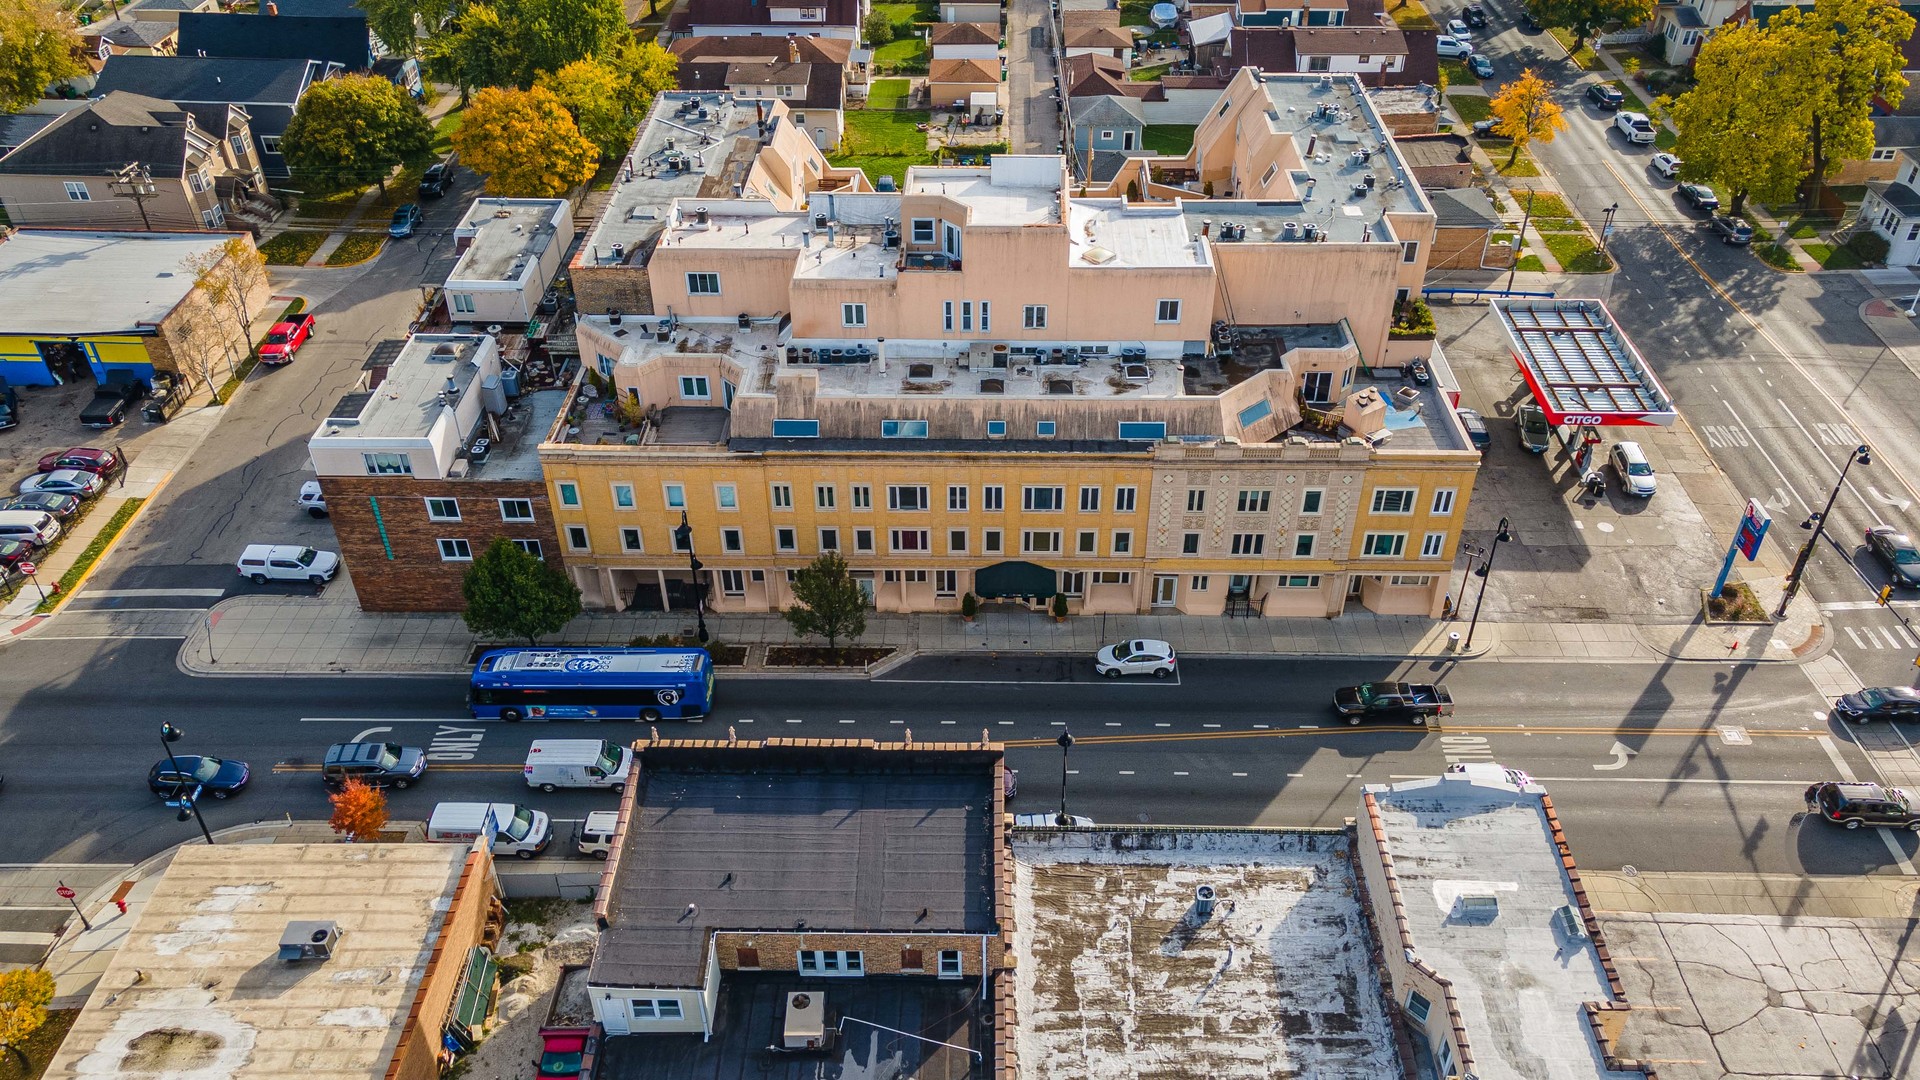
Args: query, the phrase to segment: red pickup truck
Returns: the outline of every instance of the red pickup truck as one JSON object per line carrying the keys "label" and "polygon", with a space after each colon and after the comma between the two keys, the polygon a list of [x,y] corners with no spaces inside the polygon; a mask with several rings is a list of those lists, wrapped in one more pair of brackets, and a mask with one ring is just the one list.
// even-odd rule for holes
{"label": "red pickup truck", "polygon": [[260,362],[269,365],[279,365],[291,362],[295,354],[311,335],[316,325],[315,316],[309,313],[301,313],[273,325],[260,349]]}

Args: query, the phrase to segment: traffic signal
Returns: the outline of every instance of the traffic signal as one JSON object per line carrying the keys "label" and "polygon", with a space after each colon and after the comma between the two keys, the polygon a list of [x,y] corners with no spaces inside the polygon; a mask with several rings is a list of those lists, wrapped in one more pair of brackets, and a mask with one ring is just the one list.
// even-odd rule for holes
{"label": "traffic signal", "polygon": [[1882,606],[1887,606],[1890,602],[1890,598],[1894,589],[1892,585],[1887,585],[1882,588],[1877,595],[1877,602]]}

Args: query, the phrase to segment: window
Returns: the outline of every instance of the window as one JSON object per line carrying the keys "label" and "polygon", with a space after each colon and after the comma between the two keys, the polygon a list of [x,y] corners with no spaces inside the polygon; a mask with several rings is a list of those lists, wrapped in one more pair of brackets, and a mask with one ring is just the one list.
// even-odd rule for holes
{"label": "window", "polygon": [[616,510],[635,510],[634,485],[624,483],[616,483],[612,485],[613,503]]}
{"label": "window", "polygon": [[1403,554],[1407,534],[1395,533],[1366,533],[1363,539],[1363,556],[1380,557],[1397,557]]}
{"label": "window", "polygon": [[691,529],[684,535],[676,527],[668,530],[672,550],[681,553],[691,552]]}
{"label": "window", "polygon": [[224,224],[224,211],[218,205],[201,211],[201,217],[204,227],[214,228]]}
{"label": "window", "polygon": [[1317,538],[1317,534],[1311,533],[1296,533],[1294,540],[1294,558],[1313,558]]}
{"label": "window", "polygon": [[844,327],[855,328],[864,328],[867,324],[867,312],[865,303],[842,303],[842,318]]}
{"label": "window", "polygon": [[888,505],[890,510],[901,511],[925,511],[930,508],[928,490],[926,486],[893,485],[888,487]]}
{"label": "window", "polygon": [[476,313],[477,309],[476,303],[473,295],[469,293],[457,293],[448,293],[454,314],[471,314]]}
{"label": "window", "polygon": [[204,175],[198,172],[187,174],[188,185],[192,193],[200,193],[204,191],[207,185]]}
{"label": "window", "polygon": [[234,155],[238,159],[244,162],[249,157],[249,145],[241,135],[232,135],[228,141]]}
{"label": "window", "polygon": [[1430,1013],[1431,1002],[1418,992],[1409,990],[1406,1005],[1407,1012],[1416,1022],[1424,1025]]}
{"label": "window", "polygon": [[471,561],[473,557],[470,542],[465,539],[439,539],[438,544],[440,555],[443,561]]}
{"label": "window", "polygon": [[1291,588],[1318,588],[1320,584],[1320,575],[1292,575],[1276,582],[1280,587]]}
{"label": "window", "polygon": [[1302,494],[1301,514],[1306,515],[1316,515],[1322,512],[1324,493],[1323,489],[1306,489]]}
{"label": "window", "polygon": [[948,535],[948,545],[949,553],[956,554],[965,554],[968,549],[968,531],[964,529],[950,529]]}
{"label": "window", "polygon": [[1431,506],[1431,515],[1450,515],[1454,509],[1455,489],[1440,489],[1435,491]]}
{"label": "window", "polygon": [[642,535],[641,529],[634,527],[625,527],[620,530],[623,551],[635,553],[643,552]]}
{"label": "window", "polygon": [[1413,513],[1417,489],[1382,488],[1374,490],[1372,504],[1372,512],[1378,514],[1409,514]]}
{"label": "window", "polygon": [[953,308],[953,301],[943,301],[942,309],[943,315],[943,331],[950,332],[954,330]]}
{"label": "window", "polygon": [[590,547],[588,531],[584,525],[568,525],[565,530],[569,548],[575,551],[588,551]]}
{"label": "window", "polygon": [[1040,554],[1059,553],[1061,549],[1061,534],[1057,531],[1028,530],[1022,533],[1022,548],[1024,552]]}
{"label": "window", "polygon": [[1051,438],[1055,436],[1056,432],[1056,422],[1051,420],[1045,420],[1041,421],[1037,421],[1035,431],[1036,437],[1043,438]]}
{"label": "window", "polygon": [[1279,165],[1277,161],[1270,163],[1264,172],[1259,183],[1260,188],[1265,188],[1269,186],[1277,174]]}
{"label": "window", "polygon": [[1094,580],[1095,584],[1123,585],[1130,584],[1132,575],[1130,571],[1099,571],[1094,573]]}
{"label": "window", "polygon": [[839,532],[837,528],[819,528],[818,533],[819,547],[821,551],[838,551],[840,547]]}
{"label": "window", "polygon": [[1433,575],[1391,575],[1388,580],[1390,585],[1399,586],[1407,586],[1422,587],[1430,585],[1433,579]]}
{"label": "window", "polygon": [[533,522],[534,514],[532,501],[527,499],[500,499],[498,502],[500,515],[503,522]]}
{"label": "window", "polygon": [[1082,596],[1085,591],[1085,573],[1081,571],[1067,571],[1060,574],[1059,588],[1062,593],[1068,596]]}
{"label": "window", "polygon": [[461,521],[461,516],[456,499],[444,498],[429,498],[425,500],[429,521]]}
{"label": "window", "polygon": [[1416,262],[1418,257],[1419,245],[1417,241],[1406,241],[1402,243],[1403,252],[1402,259],[1404,263],[1412,263]]}
{"label": "window", "polygon": [[912,219],[911,225],[912,243],[916,245],[930,245],[936,243],[936,224],[935,219],[921,219]]}
{"label": "window", "polygon": [[1121,486],[1115,488],[1114,511],[1118,513],[1130,513],[1136,511],[1137,488],[1130,486]]}
{"label": "window", "polygon": [[1256,533],[1238,533],[1233,535],[1231,543],[1231,552],[1235,555],[1259,555],[1263,553],[1264,545],[1264,534]]}
{"label": "window", "polygon": [[929,529],[895,529],[890,531],[890,548],[894,553],[928,554],[931,550]]}
{"label": "window", "polygon": [[1216,114],[1217,118],[1225,116],[1232,104],[1232,100],[1227,100],[1222,103]]}
{"label": "window", "polygon": [[1028,511],[1043,512],[1060,511],[1064,509],[1064,487],[1036,486],[1023,487],[1023,509]]}
{"label": "window", "polygon": [[691,295],[720,295],[720,290],[719,274],[708,272],[691,272],[686,274],[687,292]]}
{"label": "window", "polygon": [[1888,161],[1895,160],[1897,155],[1897,150],[1892,148],[1877,148],[1872,151],[1870,160],[1877,161]]}
{"label": "window", "polygon": [[540,541],[528,539],[512,539],[511,544],[537,559],[543,560],[544,556]]}
{"label": "window", "polygon": [[1920,222],[1913,225],[1909,226],[1905,240],[1911,241],[1920,238]]}
{"label": "window", "polygon": [[1100,508],[1100,500],[1101,488],[1088,486],[1080,488],[1080,511],[1085,512],[1098,512]]}
{"label": "window", "polygon": [[997,512],[1004,510],[1004,487],[996,485],[982,487],[982,507],[984,511]]}
{"label": "window", "polygon": [[1080,530],[1077,535],[1076,553],[1086,555],[1092,555],[1097,554],[1097,532],[1093,530]]}
{"label": "window", "polygon": [[1157,302],[1156,323],[1176,323],[1180,321],[1181,301],[1172,299],[1162,299]]}
{"label": "window", "polygon": [[274,154],[280,154],[280,136],[261,134],[258,139],[264,152]]}
{"label": "window", "polygon": [[968,488],[964,486],[950,485],[947,489],[948,511],[963,512],[968,509]]}
{"label": "window", "polygon": [[798,956],[798,970],[801,975],[841,976],[859,976],[864,974],[864,969],[862,953],[858,951],[800,950]]}
{"label": "window", "polygon": [[791,526],[776,527],[776,549],[782,552],[792,552],[797,551],[797,530]]}
{"label": "window", "polygon": [[1210,579],[1210,575],[1195,575],[1190,577],[1190,590],[1197,592],[1205,592],[1209,589]]}
{"label": "window", "polygon": [[724,595],[735,596],[744,596],[745,590],[745,574],[739,570],[720,570],[721,590]]}
{"label": "window", "polygon": [[720,484],[715,486],[716,502],[718,508],[724,510],[738,510],[736,485],[730,484]]}
{"label": "window", "polygon": [[1332,387],[1332,372],[1308,372],[1303,377],[1302,397],[1310,403],[1329,403]]}
{"label": "window", "polygon": [[674,1020],[682,1019],[682,1011],[681,1002],[673,999],[629,999],[629,1011],[633,1019],[651,1019]]}
{"label": "window", "polygon": [[1109,142],[1113,141],[1115,133],[1110,129],[1101,129],[1098,134],[1099,140],[1103,142]]}
{"label": "window", "polygon": [[983,540],[982,549],[983,554],[1002,554],[1003,550],[1002,530],[997,529],[985,529],[982,535]]}
{"label": "window", "polygon": [[830,484],[816,484],[815,495],[816,509],[825,510],[831,510],[835,508],[836,502],[836,488]]}
{"label": "window", "polygon": [[1007,422],[1004,420],[989,420],[987,423],[987,433],[990,438],[1004,438],[1007,432]]}
{"label": "window", "polygon": [[868,510],[872,508],[871,489],[869,485],[853,485],[851,489],[851,505],[854,510]]}
{"label": "window", "polygon": [[1246,427],[1270,416],[1273,411],[1270,402],[1263,398],[1241,410],[1237,417],[1240,426]]}
{"label": "window", "polygon": [[792,485],[784,484],[773,484],[770,490],[770,495],[772,508],[778,510],[791,510],[793,506]]}
{"label": "window", "polygon": [[928,422],[924,420],[882,420],[882,437],[887,438],[926,438],[928,434]]}
{"label": "window", "polygon": [[979,330],[983,333],[988,333],[991,329],[991,314],[990,301],[983,300],[979,302],[980,316]]}
{"label": "window", "polygon": [[1048,310],[1046,305],[1025,305],[1023,309],[1023,328],[1030,330],[1043,329],[1047,328],[1047,316]]}
{"label": "window", "polygon": [[1189,489],[1187,492],[1186,509],[1188,513],[1201,513],[1205,511],[1206,493],[1205,489]]}
{"label": "window", "polygon": [[874,552],[874,543],[873,530],[866,528],[855,529],[855,548],[856,552],[870,553]]}
{"label": "window", "polygon": [[711,396],[709,379],[703,376],[681,376],[680,381],[680,393],[683,398],[703,400],[710,400]]}
{"label": "window", "polygon": [[1183,534],[1182,553],[1190,555],[1199,554],[1201,545],[1201,534],[1197,532],[1187,532]]}
{"label": "window", "polygon": [[973,301],[960,301],[961,323],[960,329],[964,332],[971,332],[973,328],[973,314],[974,306]]}
{"label": "window", "polygon": [[1326,56],[1313,56],[1308,58],[1308,72],[1324,72],[1329,71],[1331,58]]}
{"label": "window", "polygon": [[412,474],[410,459],[409,455],[394,453],[363,453],[367,473],[371,475]]}
{"label": "window", "polygon": [[[664,493],[665,505],[670,509],[685,509],[687,505],[683,484],[665,484],[663,489]],[[565,501],[563,491],[563,503]]]}
{"label": "window", "polygon": [[957,595],[957,572],[952,570],[939,570],[934,572],[935,592],[937,597],[951,597]]}
{"label": "window", "polygon": [[83,202],[90,202],[91,198],[90,192],[85,182],[73,181],[67,181],[63,184],[68,201]]}
{"label": "window", "polygon": [[1159,441],[1165,438],[1167,426],[1164,422],[1119,422],[1118,427],[1118,439],[1126,441]]}
{"label": "window", "polygon": [[1131,546],[1132,532],[1124,530],[1118,530],[1113,533],[1112,540],[1112,554],[1116,556],[1131,554]]}
{"label": "window", "polygon": [[1238,492],[1237,510],[1241,513],[1266,513],[1269,508],[1270,492],[1266,490],[1242,490]]}
{"label": "window", "polygon": [[806,419],[775,419],[772,424],[772,436],[777,437],[802,438],[819,438],[819,421]]}
{"label": "window", "polygon": [[1424,535],[1421,553],[1421,558],[1438,558],[1443,554],[1447,534],[1443,532],[1431,532]]}
{"label": "window", "polygon": [[743,543],[742,530],[736,527],[721,528],[722,551],[730,553],[739,553],[744,550]]}

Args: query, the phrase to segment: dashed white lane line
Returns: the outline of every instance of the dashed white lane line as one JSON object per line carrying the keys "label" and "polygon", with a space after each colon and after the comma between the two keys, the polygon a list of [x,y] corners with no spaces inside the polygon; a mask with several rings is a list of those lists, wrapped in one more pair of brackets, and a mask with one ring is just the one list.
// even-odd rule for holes
{"label": "dashed white lane line", "polygon": [[[1904,875],[1911,876],[1920,876],[1920,872],[1901,848],[1889,830],[1876,830]],[[1843,780],[1851,781],[1856,779],[1854,772],[1839,751],[1830,736],[1817,736],[1816,741],[1826,753]]]}
{"label": "dashed white lane line", "polygon": [[1133,770],[1119,770],[1117,775],[1126,776],[1131,776],[1136,774]]}
{"label": "dashed white lane line", "polygon": [[1248,776],[1249,774],[1245,772],[1233,772],[1231,775],[1235,777],[1239,777],[1243,778]]}
{"label": "dashed white lane line", "polygon": [[1175,776],[1187,776],[1191,775],[1190,772],[1184,771],[1176,771],[1172,774]]}

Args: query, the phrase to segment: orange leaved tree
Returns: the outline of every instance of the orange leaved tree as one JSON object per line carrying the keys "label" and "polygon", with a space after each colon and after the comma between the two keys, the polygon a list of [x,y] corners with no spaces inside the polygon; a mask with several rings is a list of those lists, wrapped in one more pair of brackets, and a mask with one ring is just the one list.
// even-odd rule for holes
{"label": "orange leaved tree", "polygon": [[334,810],[329,824],[335,832],[346,834],[354,842],[376,839],[389,821],[384,792],[357,779],[349,779],[329,798]]}

